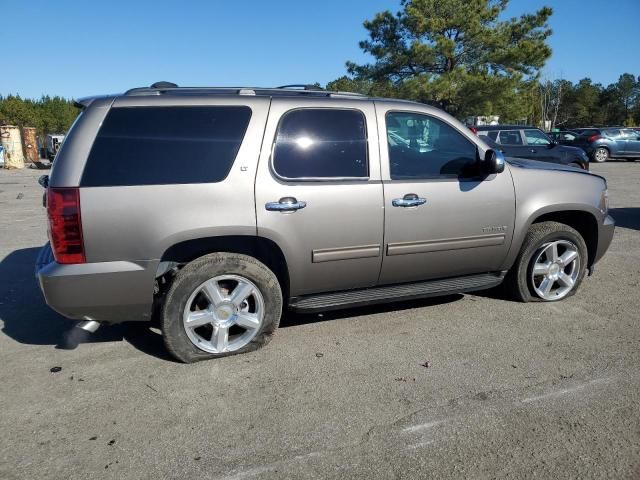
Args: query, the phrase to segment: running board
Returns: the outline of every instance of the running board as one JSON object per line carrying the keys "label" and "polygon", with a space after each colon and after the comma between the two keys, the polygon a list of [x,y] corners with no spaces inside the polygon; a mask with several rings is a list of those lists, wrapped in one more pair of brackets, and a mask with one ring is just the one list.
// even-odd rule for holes
{"label": "running board", "polygon": [[495,287],[503,281],[506,272],[492,272],[445,279],[381,286],[337,292],[308,295],[293,297],[289,301],[289,307],[295,311],[309,313],[343,308],[369,305],[381,303],[401,301],[427,297],[467,292]]}

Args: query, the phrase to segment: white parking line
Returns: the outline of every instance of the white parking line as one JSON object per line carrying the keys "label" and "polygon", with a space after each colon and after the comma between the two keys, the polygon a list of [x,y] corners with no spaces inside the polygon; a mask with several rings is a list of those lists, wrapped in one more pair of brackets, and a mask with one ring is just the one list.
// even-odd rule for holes
{"label": "white parking line", "polygon": [[432,428],[440,424],[444,423],[449,420],[447,419],[443,419],[445,420],[438,420],[429,422],[422,424],[407,427],[402,430],[403,432],[407,432],[408,433],[420,431]]}
{"label": "white parking line", "polygon": [[574,386],[574,387],[551,392],[542,395],[530,397],[521,400],[522,403],[529,403],[538,401],[557,397],[575,392],[583,389],[592,385],[594,385],[607,382],[611,380],[611,378],[598,378],[585,383]]}

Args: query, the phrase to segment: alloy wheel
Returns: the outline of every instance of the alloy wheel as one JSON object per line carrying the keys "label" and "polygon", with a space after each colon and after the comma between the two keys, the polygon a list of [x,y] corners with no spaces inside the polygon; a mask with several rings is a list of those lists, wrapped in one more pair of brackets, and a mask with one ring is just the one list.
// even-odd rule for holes
{"label": "alloy wheel", "polygon": [[210,353],[217,353],[232,352],[240,349],[250,343],[260,330],[264,319],[265,308],[263,295],[255,284],[246,278],[238,275],[221,275],[210,279],[201,284],[190,296],[185,306],[183,314],[183,324],[188,337],[194,345],[200,349]]}
{"label": "alloy wheel", "polygon": [[548,301],[559,300],[567,296],[573,289],[577,281],[580,271],[581,260],[579,251],[576,245],[567,240],[556,240],[543,245],[534,253],[531,274],[531,281],[536,295],[542,299]]}
{"label": "alloy wheel", "polygon": [[604,162],[607,160],[608,156],[608,151],[604,148],[601,147],[595,150],[595,160],[598,162]]}

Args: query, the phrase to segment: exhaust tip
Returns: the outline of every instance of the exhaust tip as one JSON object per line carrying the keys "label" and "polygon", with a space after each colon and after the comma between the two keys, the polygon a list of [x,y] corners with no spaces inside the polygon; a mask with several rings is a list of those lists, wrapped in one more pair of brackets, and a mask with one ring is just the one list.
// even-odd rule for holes
{"label": "exhaust tip", "polygon": [[100,326],[100,323],[96,321],[92,320],[85,320],[87,321],[82,321],[75,326],[80,329],[90,333],[94,333]]}

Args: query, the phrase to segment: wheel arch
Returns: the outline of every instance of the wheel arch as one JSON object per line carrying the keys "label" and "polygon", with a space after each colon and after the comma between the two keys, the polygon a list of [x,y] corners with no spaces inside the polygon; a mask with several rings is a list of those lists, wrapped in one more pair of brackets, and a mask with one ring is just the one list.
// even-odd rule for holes
{"label": "wheel arch", "polygon": [[194,260],[210,253],[221,252],[244,254],[255,258],[266,265],[276,275],[281,286],[284,299],[288,296],[289,288],[289,268],[282,249],[272,240],[260,236],[242,235],[223,235],[194,238],[181,241],[168,247],[164,252],[161,257],[156,274],[156,278],[161,277],[170,269],[176,266],[180,267]]}
{"label": "wheel arch", "polygon": [[540,213],[533,218],[527,226],[527,230],[533,224],[549,221],[553,221],[565,224],[575,229],[583,238],[587,247],[588,257],[588,267],[591,267],[594,263],[597,250],[598,240],[598,222],[595,216],[587,210],[559,210],[544,213]]}
{"label": "wheel arch", "polygon": [[593,160],[596,162],[595,157],[597,150],[601,148],[607,151],[607,157],[611,159],[612,153],[612,149],[609,145],[601,144],[599,145],[595,145],[593,148],[592,157],[593,155]]}

